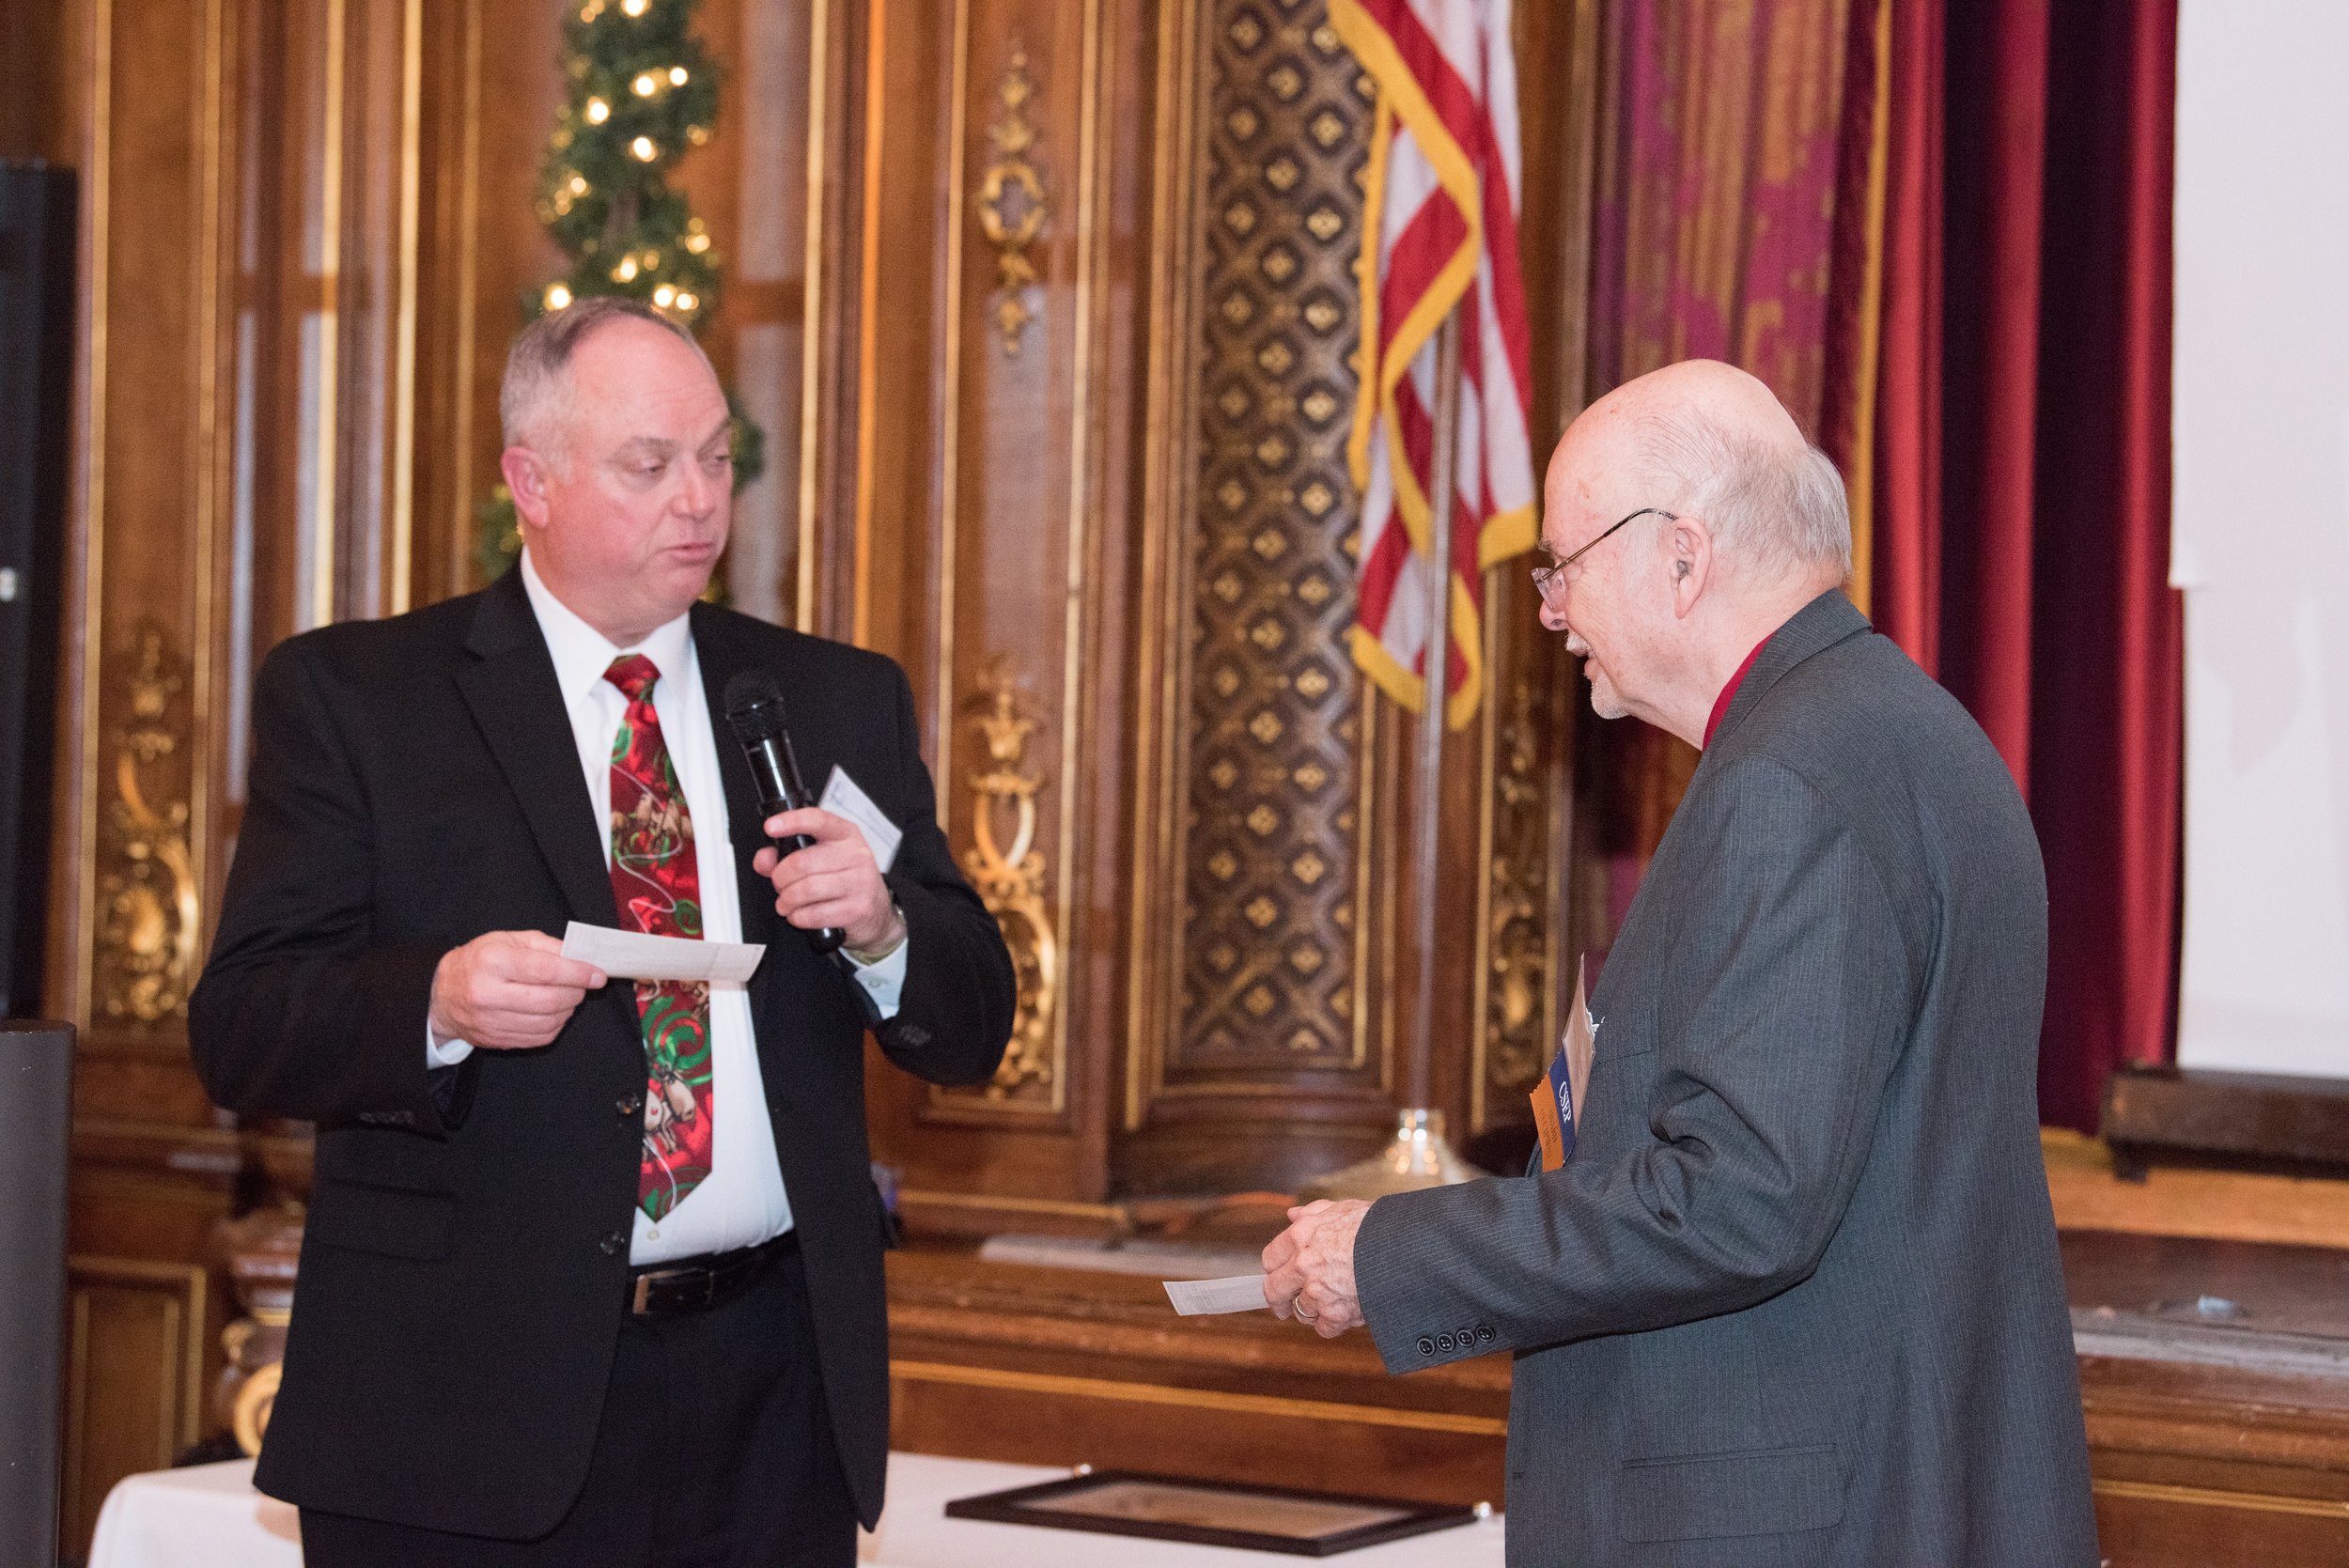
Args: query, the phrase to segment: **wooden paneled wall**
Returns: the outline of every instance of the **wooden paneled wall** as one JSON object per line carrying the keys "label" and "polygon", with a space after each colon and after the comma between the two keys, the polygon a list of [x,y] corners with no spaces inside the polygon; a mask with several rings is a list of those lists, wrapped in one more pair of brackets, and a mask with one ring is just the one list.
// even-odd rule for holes
{"label": "wooden paneled wall", "polygon": [[1021,1021],[1003,1074],[983,1091],[934,1091],[880,1069],[872,1078],[879,1141],[918,1189],[1053,1202],[1104,1197],[1118,1015],[1126,754],[1128,749],[1132,450],[1139,401],[1130,374],[1143,296],[1145,144],[1134,121],[1153,38],[1133,8],[1099,1],[889,0],[874,5],[863,126],[871,211],[863,247],[862,445],[845,556],[854,562],[846,616],[825,628],[891,652],[907,666],[925,714],[942,820],[1004,924],[1021,970]]}
{"label": "wooden paneled wall", "polygon": [[[766,440],[767,475],[740,497],[727,582],[744,609],[894,653],[912,675],[945,824],[1019,956],[1020,1033],[995,1084],[940,1092],[875,1071],[876,1144],[906,1172],[916,1216],[994,1225],[1098,1218],[1125,1195],[1290,1185],[1373,1147],[1397,1104],[1403,931],[1409,719],[1367,689],[1346,657],[1355,505],[1343,465],[1368,104],[1317,0],[706,0],[698,25],[727,73],[717,136],[679,171],[728,268],[705,339]],[[69,0],[7,12],[0,147],[70,162],[83,177],[82,327],[49,1007],[81,1026],[72,1223],[79,1296],[71,1545],[117,1475],[184,1436],[223,1327],[211,1234],[225,1217],[307,1190],[307,1130],[215,1114],[187,1065],[183,1013],[240,823],[253,668],[276,640],[328,620],[397,613],[474,585],[475,508],[496,474],[496,382],[521,300],[556,269],[532,208],[537,166],[561,95],[558,7],[534,0]],[[1431,1085],[1459,1137],[1516,1123],[1554,1027],[1569,893],[1568,677],[1514,567],[1492,582],[1487,714],[1453,742],[1443,790],[1441,1037]],[[1537,444],[1577,406],[1584,118],[1542,107],[1528,116],[1528,292],[1537,303]],[[1595,0],[1519,9],[1523,78],[1575,81]]]}
{"label": "wooden paneled wall", "polygon": [[[1571,676],[1514,566],[1494,573],[1486,656],[1496,698],[1447,752],[1439,885],[1413,888],[1403,851],[1416,802],[1407,760],[1414,719],[1375,693],[1347,658],[1357,516],[1343,450],[1354,400],[1355,290],[1371,113],[1367,84],[1328,24],[1325,0],[1175,0],[1146,9],[1073,0],[887,0],[871,7],[860,478],[845,547],[857,562],[848,616],[822,625],[900,657],[927,712],[944,820],[1002,915],[1023,974],[1021,1029],[1003,1074],[980,1092],[930,1090],[875,1070],[876,1139],[932,1219],[1080,1220],[1124,1195],[1292,1186],[1374,1148],[1402,1098],[1410,908],[1439,901],[1440,1031],[1431,1091],[1459,1139],[1526,1122],[1524,1093],[1548,1054],[1569,927]],[[1580,400],[1579,297],[1586,236],[1589,112],[1567,104],[1528,113],[1528,293],[1541,303],[1535,434],[1542,452]],[[1520,73],[1528,83],[1587,83],[1595,0],[1520,10]]]}
{"label": "wooden paneled wall", "polygon": [[75,166],[83,197],[75,441],[46,1009],[80,1025],[71,1190],[72,1329],[68,1374],[65,1549],[78,1556],[107,1489],[123,1472],[166,1463],[202,1434],[228,1304],[211,1238],[228,1215],[307,1191],[308,1136],[300,1125],[238,1125],[210,1109],[188,1064],[183,1013],[236,837],[245,784],[250,676],[262,653],[287,634],[334,619],[397,613],[474,585],[474,507],[495,473],[497,378],[521,295],[552,270],[531,204],[538,156],[560,97],[559,8],[530,0],[64,0],[8,9],[0,26],[0,148]]}

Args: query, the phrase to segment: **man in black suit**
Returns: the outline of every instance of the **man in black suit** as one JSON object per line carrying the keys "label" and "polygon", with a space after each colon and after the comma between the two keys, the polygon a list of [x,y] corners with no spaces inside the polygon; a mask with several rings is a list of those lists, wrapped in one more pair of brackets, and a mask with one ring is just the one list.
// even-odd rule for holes
{"label": "man in black suit", "polygon": [[[888,1425],[881,1207],[868,1174],[861,1042],[868,1024],[896,1063],[936,1083],[976,1082],[993,1072],[1010,1031],[1015,982],[996,924],[954,867],[921,757],[910,687],[891,661],[697,602],[728,536],[730,418],[715,375],[687,334],[641,305],[591,300],[537,321],[515,344],[501,400],[524,560],[488,590],[387,621],[327,627],[279,645],[257,678],[252,786],[212,955],[190,1006],[194,1057],[211,1096],[228,1110],[317,1122],[315,1176],[294,1324],[257,1485],[300,1505],[309,1564],[846,1564],[880,1509]],[[765,674],[786,694],[798,756],[816,788],[837,768],[904,833],[889,871],[853,823],[814,807],[761,821],[751,774],[717,705],[738,672]],[[568,922],[767,946],[748,986],[616,981],[562,955],[556,934]],[[842,929],[845,958],[819,956],[801,931]],[[816,841],[779,861],[768,836]]]}

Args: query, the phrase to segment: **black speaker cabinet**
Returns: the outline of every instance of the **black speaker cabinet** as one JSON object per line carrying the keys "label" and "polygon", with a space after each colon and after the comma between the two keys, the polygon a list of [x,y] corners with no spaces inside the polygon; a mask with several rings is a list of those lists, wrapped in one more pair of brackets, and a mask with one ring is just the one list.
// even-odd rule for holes
{"label": "black speaker cabinet", "polygon": [[27,1017],[39,1011],[44,937],[68,466],[71,441],[70,400],[73,356],[75,198],[72,171],[39,164],[0,161],[0,1017]]}
{"label": "black speaker cabinet", "polygon": [[64,1023],[0,1022],[0,1563],[55,1564],[59,1494],[60,1355],[63,1343],[67,1230],[66,1195],[73,1030]]}

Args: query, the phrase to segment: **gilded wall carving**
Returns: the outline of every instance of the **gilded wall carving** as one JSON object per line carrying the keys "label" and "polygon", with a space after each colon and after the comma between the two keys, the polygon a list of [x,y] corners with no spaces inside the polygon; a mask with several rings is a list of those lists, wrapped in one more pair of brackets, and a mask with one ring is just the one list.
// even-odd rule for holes
{"label": "gilded wall carving", "polygon": [[1543,720],[1532,681],[1522,674],[1512,682],[1498,716],[1493,771],[1486,939],[1487,960],[1483,1050],[1486,1083],[1500,1112],[1491,1121],[1517,1121],[1523,1095],[1540,1076],[1554,1047],[1548,1025],[1551,1001],[1548,913],[1552,901],[1552,856],[1549,849],[1548,784],[1541,763],[1537,727]]}
{"label": "gilded wall carving", "polygon": [[1042,177],[1030,157],[1039,134],[1027,116],[1027,106],[1035,92],[1024,49],[1014,43],[1003,80],[996,90],[998,116],[988,131],[994,148],[974,198],[983,233],[996,252],[998,281],[992,314],[1006,356],[1019,356],[1026,327],[1034,317],[1027,295],[1040,278],[1027,251],[1041,239],[1050,206]]}
{"label": "gilded wall carving", "polygon": [[[1046,897],[1046,858],[1034,848],[1038,819],[1036,797],[1044,780],[1025,770],[1026,747],[1038,722],[1021,711],[1018,684],[1007,661],[991,660],[981,677],[982,691],[969,704],[968,724],[983,743],[987,767],[971,781],[972,847],[963,854],[963,866],[986,906],[996,918],[1014,963],[1017,997],[1013,1033],[1004,1056],[991,1080],[974,1090],[937,1088],[932,1094],[941,1103],[977,1102],[998,1109],[1051,1111],[1059,1107],[1061,1072],[1053,1042],[1061,986],[1059,948]],[[1008,842],[998,832],[999,825],[1009,825]]]}
{"label": "gilded wall carving", "polygon": [[1212,20],[1199,280],[1203,340],[1197,514],[1191,519],[1190,669],[1180,1015],[1170,1068],[1346,1066],[1358,1064],[1356,924],[1359,900],[1361,688],[1346,652],[1357,510],[1343,455],[1354,394],[1355,281],[1370,112],[1366,82],[1327,22],[1325,0],[1216,0]]}
{"label": "gilded wall carving", "polygon": [[96,936],[96,992],[99,1008],[107,1018],[150,1026],[182,1015],[198,966],[200,895],[190,849],[187,779],[188,710],[185,704],[186,664],[159,622],[144,618],[138,625],[123,691],[128,715],[114,737],[112,792],[106,810]]}

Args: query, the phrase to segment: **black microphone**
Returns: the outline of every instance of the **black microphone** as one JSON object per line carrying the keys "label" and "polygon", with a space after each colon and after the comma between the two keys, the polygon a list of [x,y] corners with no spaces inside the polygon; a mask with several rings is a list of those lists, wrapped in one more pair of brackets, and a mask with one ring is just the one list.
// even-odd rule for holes
{"label": "black microphone", "polygon": [[[782,695],[774,680],[761,672],[743,670],[730,678],[723,693],[727,719],[742,747],[758,799],[761,822],[781,813],[801,809],[811,804],[788,738]],[[804,929],[811,947],[819,955],[832,954],[842,947],[846,933],[839,928]],[[805,834],[770,841],[785,856],[809,846],[814,841]]]}

